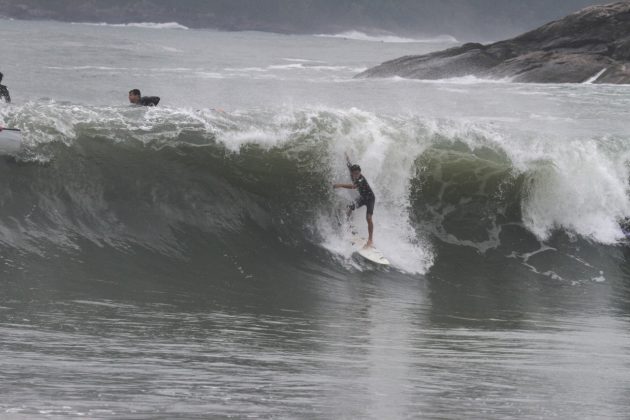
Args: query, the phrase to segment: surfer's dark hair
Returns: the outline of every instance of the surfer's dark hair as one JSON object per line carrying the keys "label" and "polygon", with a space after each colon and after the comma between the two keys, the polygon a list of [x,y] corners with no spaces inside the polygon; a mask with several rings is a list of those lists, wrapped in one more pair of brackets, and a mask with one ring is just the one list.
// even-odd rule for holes
{"label": "surfer's dark hair", "polygon": [[141,96],[141,91],[138,89],[133,89],[129,91],[129,94],[132,94],[136,96]]}
{"label": "surfer's dark hair", "polygon": [[3,73],[0,72],[0,83],[2,81],[3,77]]}
{"label": "surfer's dark hair", "polygon": [[361,171],[361,167],[359,165],[355,164],[350,167],[350,169],[352,172],[357,171]]}

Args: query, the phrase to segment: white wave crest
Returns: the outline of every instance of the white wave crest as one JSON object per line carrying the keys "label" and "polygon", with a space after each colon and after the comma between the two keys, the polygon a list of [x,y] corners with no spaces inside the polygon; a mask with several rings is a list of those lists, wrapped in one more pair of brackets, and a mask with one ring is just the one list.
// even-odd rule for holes
{"label": "white wave crest", "polygon": [[605,73],[608,68],[606,67],[605,67],[597,73],[584,82],[584,84],[593,84]]}
{"label": "white wave crest", "polygon": [[401,37],[394,35],[371,35],[358,31],[348,31],[336,34],[318,34],[317,37],[337,38],[361,41],[393,43],[458,43],[457,39],[450,35],[441,35],[433,37],[423,38],[413,38]]}
{"label": "white wave crest", "polygon": [[102,22],[98,23],[81,22],[74,23],[72,24],[95,26],[118,27],[129,27],[151,29],[171,29],[188,30],[189,28],[176,22],[165,22],[161,23],[149,22],[136,22],[121,24],[114,24]]}

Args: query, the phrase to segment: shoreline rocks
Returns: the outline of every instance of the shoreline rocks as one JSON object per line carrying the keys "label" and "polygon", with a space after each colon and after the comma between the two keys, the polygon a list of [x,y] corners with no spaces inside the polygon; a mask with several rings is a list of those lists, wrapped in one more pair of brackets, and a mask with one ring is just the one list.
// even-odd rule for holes
{"label": "shoreline rocks", "polygon": [[356,78],[397,77],[430,80],[469,76],[492,79],[508,79],[515,82],[536,83],[583,83],[587,81],[594,83],[630,84],[630,2],[623,1],[601,6],[592,6],[514,38],[487,45],[470,43],[457,47],[424,55],[403,57],[389,61],[358,74]]}

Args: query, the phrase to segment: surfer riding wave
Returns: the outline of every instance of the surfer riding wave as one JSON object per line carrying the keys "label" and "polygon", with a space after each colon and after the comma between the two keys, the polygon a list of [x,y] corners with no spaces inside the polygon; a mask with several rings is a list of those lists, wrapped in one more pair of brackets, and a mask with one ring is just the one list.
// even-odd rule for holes
{"label": "surfer riding wave", "polygon": [[366,206],[366,219],[368,227],[368,232],[369,236],[365,248],[369,248],[373,246],[373,223],[372,218],[376,199],[375,195],[368,182],[362,174],[360,165],[352,164],[347,154],[345,154],[346,162],[352,178],[352,184],[334,184],[333,188],[337,189],[341,188],[358,190],[359,194],[359,198],[349,205],[347,213],[349,218],[353,211],[361,207]]}

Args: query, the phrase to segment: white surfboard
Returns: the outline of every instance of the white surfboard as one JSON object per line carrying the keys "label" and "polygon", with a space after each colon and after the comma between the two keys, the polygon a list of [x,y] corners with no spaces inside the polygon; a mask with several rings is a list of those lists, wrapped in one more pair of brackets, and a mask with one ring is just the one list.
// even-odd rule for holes
{"label": "white surfboard", "polygon": [[9,154],[13,154],[19,152],[22,142],[22,138],[21,131],[17,129],[6,129],[2,128],[4,129],[0,129],[0,155]]}
{"label": "white surfboard", "polygon": [[367,239],[355,234],[352,238],[352,244],[356,249],[356,254],[357,254],[366,260],[375,264],[383,266],[390,266],[389,260],[385,257],[383,253],[374,247],[364,248],[365,244],[367,243]]}

